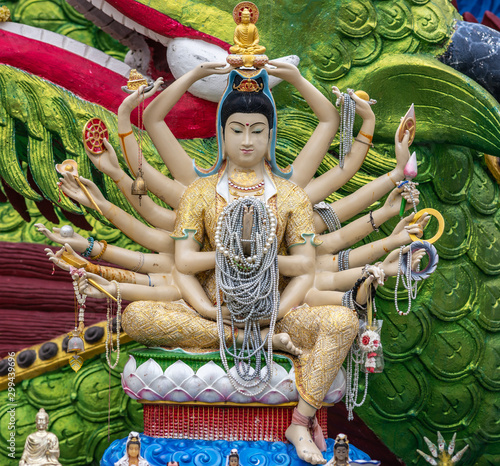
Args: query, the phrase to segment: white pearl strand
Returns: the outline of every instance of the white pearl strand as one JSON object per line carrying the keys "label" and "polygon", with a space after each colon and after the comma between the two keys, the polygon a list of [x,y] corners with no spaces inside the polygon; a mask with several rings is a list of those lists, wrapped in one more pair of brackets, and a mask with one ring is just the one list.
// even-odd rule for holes
{"label": "white pearl strand", "polygon": [[[410,248],[407,254],[407,264],[406,277],[402,272],[403,250],[405,246],[401,246],[399,250],[398,267],[395,288],[394,300],[396,309],[399,315],[404,316],[408,315],[411,312],[412,300],[416,299],[417,295],[417,282],[412,283],[412,272],[411,268],[412,260],[412,249]],[[400,277],[404,287],[408,293],[408,308],[406,312],[400,311],[398,304],[398,290]],[[410,181],[404,185],[404,190],[409,192],[413,207],[414,212],[417,212],[415,200],[412,193],[412,189],[418,184]]]}
{"label": "white pearl strand", "polygon": [[[363,397],[359,403],[357,402],[359,387],[359,376],[360,366],[363,362],[362,353],[357,343],[354,343],[349,351],[346,363],[346,402],[345,402],[348,413],[348,421],[354,420],[353,413],[354,408],[362,406],[366,400],[368,388],[368,372],[365,372],[365,385]],[[354,364],[354,370],[352,369]]]}
{"label": "white pearl strand", "polygon": [[[111,311],[112,302],[108,297],[107,301],[107,334],[105,343],[106,353],[106,360],[110,369],[115,369],[119,363],[120,353],[120,339],[121,317],[121,305],[122,301],[119,283],[114,280],[110,283],[114,283],[116,287],[117,309],[116,323],[117,327],[117,349],[113,350],[112,323],[110,319]],[[112,366],[109,355],[111,347],[111,351],[116,353],[115,363]]]}
{"label": "white pearl strand", "polygon": [[353,135],[353,128],[355,116],[355,111],[356,103],[350,96],[348,93],[344,93],[337,100],[336,104],[338,107],[341,103],[341,116],[340,127],[339,164],[340,168],[344,167],[345,156],[351,151]]}
{"label": "white pearl strand", "polygon": [[[222,361],[232,385],[240,393],[247,396],[257,395],[265,389],[272,373],[272,341],[279,305],[277,251],[277,219],[270,207],[254,197],[244,197],[234,201],[225,208],[218,220],[215,236],[216,252],[216,282],[217,290],[218,326]],[[225,338],[222,310],[221,290],[231,314],[233,336],[235,332],[235,323],[245,323],[242,349],[238,352],[235,346],[233,353],[228,349]],[[243,208],[253,206],[254,218],[250,243],[252,248],[251,255],[247,258],[243,252],[241,235],[243,224]],[[260,331],[260,319],[270,319],[269,330],[267,337],[268,348],[266,354]],[[226,352],[234,358],[236,371],[241,380],[237,380],[229,371]],[[261,358],[263,354],[268,372],[263,376],[261,372]],[[252,374],[251,358],[255,358],[255,369]],[[256,387],[262,383],[262,387],[253,391],[247,389]]]}

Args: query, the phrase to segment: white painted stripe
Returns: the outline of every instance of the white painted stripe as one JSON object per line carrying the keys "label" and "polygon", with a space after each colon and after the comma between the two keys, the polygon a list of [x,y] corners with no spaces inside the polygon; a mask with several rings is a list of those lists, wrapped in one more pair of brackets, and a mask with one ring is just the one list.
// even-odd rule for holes
{"label": "white painted stripe", "polygon": [[13,22],[1,22],[0,29],[15,34],[34,40],[49,44],[83,57],[120,75],[126,78],[129,77],[130,67],[124,63],[110,56],[105,53],[87,45],[70,38],[47,30]]}

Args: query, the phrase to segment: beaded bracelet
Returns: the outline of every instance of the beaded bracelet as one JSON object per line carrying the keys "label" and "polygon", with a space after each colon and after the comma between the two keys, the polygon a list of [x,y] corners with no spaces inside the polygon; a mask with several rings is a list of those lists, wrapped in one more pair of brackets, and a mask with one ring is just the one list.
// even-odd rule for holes
{"label": "beaded bracelet", "polygon": [[86,250],[82,253],[82,256],[86,258],[89,257],[93,249],[94,244],[94,240],[95,241],[93,237],[89,237],[88,240],[89,245],[88,246]]}
{"label": "beaded bracelet", "polygon": [[101,244],[101,250],[99,254],[98,254],[94,257],[92,257],[92,259],[97,260],[101,259],[104,254],[106,250],[108,245],[106,241],[104,240],[100,241],[99,244]]}
{"label": "beaded bracelet", "polygon": [[379,230],[376,226],[373,217],[373,211],[370,210],[369,214],[370,220],[370,222],[372,227],[375,232],[378,232]]}
{"label": "beaded bracelet", "polygon": [[359,303],[356,302],[357,294],[361,285],[365,282],[368,277],[366,276],[362,276],[362,277],[358,279],[352,289],[352,298],[354,302],[360,306]]}

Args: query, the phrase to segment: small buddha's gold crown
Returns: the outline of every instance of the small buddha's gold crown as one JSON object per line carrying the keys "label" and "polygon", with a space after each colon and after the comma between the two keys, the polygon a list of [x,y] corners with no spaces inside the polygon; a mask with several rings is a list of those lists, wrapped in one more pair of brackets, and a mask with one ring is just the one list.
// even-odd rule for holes
{"label": "small buddha's gold crown", "polygon": [[145,85],[147,86],[148,83],[146,79],[135,69],[131,69],[130,71],[129,78],[127,82],[127,88],[131,90],[135,90],[139,89],[140,86]]}
{"label": "small buddha's gold crown", "polygon": [[243,80],[238,84],[239,85],[233,84],[233,89],[242,92],[258,92],[262,91],[263,87],[264,87],[262,83],[260,85],[256,80],[248,78]]}

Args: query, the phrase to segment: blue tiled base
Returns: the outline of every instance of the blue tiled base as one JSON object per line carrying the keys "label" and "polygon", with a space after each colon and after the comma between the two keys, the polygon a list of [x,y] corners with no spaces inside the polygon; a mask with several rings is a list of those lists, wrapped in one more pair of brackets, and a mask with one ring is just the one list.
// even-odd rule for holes
{"label": "blue tiled base", "polygon": [[[231,441],[181,440],[149,437],[142,435],[141,455],[153,466],[165,466],[168,461],[178,461],[180,466],[225,466],[226,458],[232,448],[236,448],[240,454],[240,465],[277,466],[307,466],[308,464],[298,458],[293,446],[282,442],[250,441]],[[101,461],[101,466],[112,466],[124,455],[126,439],[113,441],[106,451]],[[351,444],[350,449],[350,460],[363,460],[359,464],[378,464],[378,462],[371,462],[369,456]],[[329,461],[333,456],[334,439],[327,439],[327,451],[323,456]]]}

